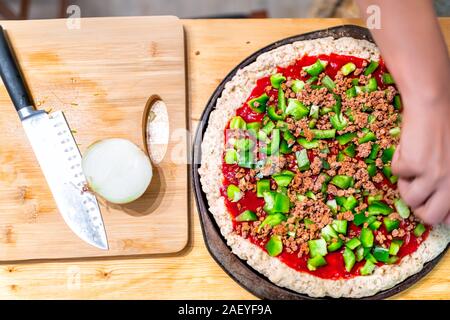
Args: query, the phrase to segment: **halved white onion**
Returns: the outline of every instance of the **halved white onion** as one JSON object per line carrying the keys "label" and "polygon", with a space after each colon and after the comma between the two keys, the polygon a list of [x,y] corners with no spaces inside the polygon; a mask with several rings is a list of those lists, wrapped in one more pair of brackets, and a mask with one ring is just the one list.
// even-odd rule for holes
{"label": "halved white onion", "polygon": [[96,142],[89,147],[83,156],[82,163],[82,168],[87,180],[89,188],[106,200],[112,203],[121,204],[132,202],[140,197],[145,192],[149,185],[152,178],[152,167],[148,156],[138,147],[128,140],[119,138],[111,138]]}

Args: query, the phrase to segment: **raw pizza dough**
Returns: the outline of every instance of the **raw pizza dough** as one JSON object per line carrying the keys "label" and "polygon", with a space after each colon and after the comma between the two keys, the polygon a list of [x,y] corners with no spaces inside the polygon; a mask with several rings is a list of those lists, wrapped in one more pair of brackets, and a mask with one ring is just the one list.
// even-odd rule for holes
{"label": "raw pizza dough", "polygon": [[450,240],[450,230],[443,225],[435,226],[427,238],[414,253],[403,258],[399,264],[378,266],[372,275],[364,276],[358,276],[348,279],[331,280],[320,278],[305,272],[299,272],[287,266],[275,257],[271,257],[258,246],[234,233],[231,218],[225,206],[225,199],[220,195],[223,179],[221,168],[224,146],[224,130],[229,120],[246,100],[255,86],[258,79],[276,73],[276,66],[285,67],[293,63],[304,55],[335,54],[354,56],[369,60],[380,60],[379,49],[372,42],[346,37],[337,39],[325,38],[295,42],[262,54],[257,58],[255,62],[237,71],[236,75],[226,84],[221,96],[217,101],[215,110],[211,112],[207,129],[202,142],[202,162],[199,170],[203,190],[206,194],[210,210],[220,228],[222,234],[231,248],[232,252],[244,260],[253,268],[268,278],[277,285],[314,297],[350,297],[355,298],[373,295],[380,291],[391,288],[422,269],[424,264],[439,255],[447,246]]}

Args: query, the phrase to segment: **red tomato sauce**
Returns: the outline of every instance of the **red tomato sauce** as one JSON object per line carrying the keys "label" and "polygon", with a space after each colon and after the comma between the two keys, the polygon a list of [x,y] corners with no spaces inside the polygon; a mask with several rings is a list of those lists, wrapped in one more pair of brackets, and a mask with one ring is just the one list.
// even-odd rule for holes
{"label": "red tomato sauce", "polygon": [[[360,274],[360,270],[366,261],[357,262],[350,272],[346,272],[342,254],[343,248],[335,252],[328,253],[325,257],[327,265],[318,268],[314,271],[310,271],[307,267],[308,256],[298,257],[297,252],[293,253],[282,252],[277,258],[290,267],[298,271],[308,273],[324,279],[340,279],[351,278]],[[362,68],[365,60],[357,57],[331,54],[330,55],[304,56],[293,64],[285,68],[278,67],[278,72],[283,74],[287,78],[306,80],[310,76],[304,77],[300,74],[303,67],[313,64],[318,58],[328,62],[325,71],[333,80],[340,67],[349,62],[353,62],[358,68]],[[246,191],[243,197],[236,203],[229,201],[226,194],[226,189],[229,184],[239,184],[236,174],[240,167],[236,165],[228,165],[223,162],[222,171],[224,178],[221,194],[224,196],[227,209],[233,219],[234,228],[239,224],[234,218],[244,211],[249,210],[255,211],[264,205],[264,199],[256,197],[256,192]],[[247,122],[261,122],[265,113],[255,113],[248,105],[248,101],[265,93],[272,97],[272,103],[277,104],[277,91],[270,88],[270,77],[265,77],[258,80],[256,85],[245,103],[236,110],[236,115],[240,116]],[[419,239],[411,231],[402,238],[404,242],[397,255],[399,264],[402,258],[413,253],[428,236],[430,227]],[[381,89],[385,88],[382,82],[382,74],[387,72],[384,62],[380,60],[379,66],[372,74],[376,79]],[[264,250],[267,239],[261,240],[249,236],[247,239]],[[359,235],[361,228],[350,222],[348,234],[355,236]],[[388,234],[383,224],[374,234],[381,233],[388,236]],[[288,163],[295,163],[293,155],[286,155]],[[384,183],[396,187],[386,179],[376,186],[380,188]],[[405,227],[409,222],[405,219],[400,227]],[[312,150],[308,150],[309,159],[313,157]],[[389,246],[390,240],[384,242]],[[338,150],[330,150],[337,154]],[[245,169],[247,173],[249,169]]]}

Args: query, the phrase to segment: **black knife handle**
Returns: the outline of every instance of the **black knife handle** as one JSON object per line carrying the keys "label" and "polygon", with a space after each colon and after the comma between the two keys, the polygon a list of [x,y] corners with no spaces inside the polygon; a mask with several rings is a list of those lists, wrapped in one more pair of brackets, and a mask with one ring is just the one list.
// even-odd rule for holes
{"label": "black knife handle", "polygon": [[32,107],[33,104],[25,84],[12,50],[10,46],[2,26],[0,26],[0,72],[2,80],[17,111],[27,107]]}

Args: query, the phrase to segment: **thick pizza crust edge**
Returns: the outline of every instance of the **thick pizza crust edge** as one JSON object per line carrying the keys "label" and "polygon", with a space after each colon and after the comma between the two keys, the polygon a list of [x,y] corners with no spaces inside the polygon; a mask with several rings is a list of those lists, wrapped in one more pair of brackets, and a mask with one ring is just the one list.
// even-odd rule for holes
{"label": "thick pizza crust edge", "polygon": [[325,38],[295,42],[278,48],[260,55],[255,62],[237,71],[236,75],[226,84],[221,96],[217,101],[215,110],[211,112],[208,126],[202,141],[202,162],[199,171],[202,188],[207,197],[209,208],[233,253],[248,263],[253,268],[270,279],[274,284],[314,297],[363,297],[373,295],[380,291],[388,289],[401,282],[410,276],[417,273],[422,269],[424,264],[434,258],[445,249],[450,240],[450,231],[447,227],[440,225],[433,228],[428,237],[413,254],[402,259],[401,263],[397,265],[386,265],[377,268],[373,274],[368,276],[359,276],[345,280],[336,280],[322,279],[307,273],[296,271],[283,263],[278,259],[270,256],[259,247],[233,232],[232,221],[226,209],[224,199],[220,194],[223,178],[221,167],[224,144],[224,130],[228,121],[245,101],[255,86],[258,79],[276,72],[276,66],[287,66],[306,54],[313,55],[334,53],[354,56],[366,59],[379,60],[379,51],[375,45],[365,40],[359,40],[347,37],[337,39]]}

